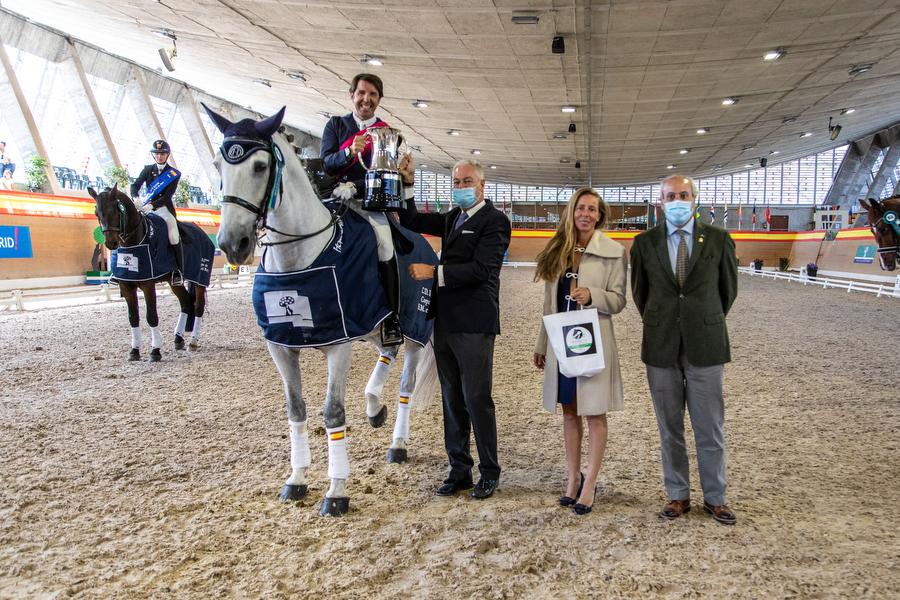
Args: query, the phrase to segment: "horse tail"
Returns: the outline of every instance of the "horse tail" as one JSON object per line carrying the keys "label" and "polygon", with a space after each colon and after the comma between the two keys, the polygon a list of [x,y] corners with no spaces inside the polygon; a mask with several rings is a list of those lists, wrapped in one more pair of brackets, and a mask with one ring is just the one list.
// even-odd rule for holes
{"label": "horse tail", "polygon": [[436,365],[436,361],[433,346],[433,341],[430,339],[422,349],[422,355],[417,365],[416,372],[415,384],[411,399],[413,407],[418,411],[425,411],[439,389],[439,382]]}

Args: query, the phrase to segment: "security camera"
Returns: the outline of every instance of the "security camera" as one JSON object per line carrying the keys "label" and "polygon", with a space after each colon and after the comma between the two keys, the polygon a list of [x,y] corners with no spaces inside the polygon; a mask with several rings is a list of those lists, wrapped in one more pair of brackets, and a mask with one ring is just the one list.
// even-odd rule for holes
{"label": "security camera", "polygon": [[172,60],[176,55],[176,49],[169,50],[165,48],[159,48],[158,50],[160,58],[165,68],[170,72],[174,71],[175,67]]}
{"label": "security camera", "polygon": [[551,49],[552,53],[557,54],[561,54],[565,53],[565,47],[564,38],[561,36],[555,36],[552,40]]}

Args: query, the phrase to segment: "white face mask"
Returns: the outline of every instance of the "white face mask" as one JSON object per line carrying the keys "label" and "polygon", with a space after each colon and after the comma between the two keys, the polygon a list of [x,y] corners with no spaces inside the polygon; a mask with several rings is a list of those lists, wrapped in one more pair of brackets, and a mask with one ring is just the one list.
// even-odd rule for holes
{"label": "white face mask", "polygon": [[692,202],[681,200],[673,200],[663,204],[666,220],[676,227],[681,227],[689,222],[693,215],[693,209]]}

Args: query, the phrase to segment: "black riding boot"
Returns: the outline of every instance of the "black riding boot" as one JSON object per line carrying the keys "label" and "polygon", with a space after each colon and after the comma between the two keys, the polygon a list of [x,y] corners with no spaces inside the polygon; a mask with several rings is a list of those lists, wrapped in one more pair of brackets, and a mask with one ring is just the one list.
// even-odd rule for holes
{"label": "black riding boot", "polygon": [[388,305],[392,312],[382,323],[381,336],[383,346],[397,346],[403,343],[403,336],[399,320],[399,278],[396,259],[392,257],[389,261],[379,262],[379,271],[388,301]]}
{"label": "black riding boot", "polygon": [[172,285],[184,285],[184,259],[182,243],[179,240],[179,243],[171,246],[174,254],[176,265],[176,270],[172,276]]}

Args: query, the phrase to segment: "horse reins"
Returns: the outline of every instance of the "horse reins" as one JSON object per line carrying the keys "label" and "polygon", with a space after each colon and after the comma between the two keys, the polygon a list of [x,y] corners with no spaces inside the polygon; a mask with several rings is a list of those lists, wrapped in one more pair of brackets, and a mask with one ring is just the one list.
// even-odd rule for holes
{"label": "horse reins", "polygon": [[[900,224],[898,224],[898,217],[896,213],[892,211],[888,211],[881,216],[876,222],[871,225],[871,229],[874,235],[878,233],[877,229],[880,224],[885,224],[893,230],[895,240],[900,239]],[[889,254],[893,253],[900,256],[900,245],[895,245],[893,246],[886,246],[877,248],[877,252],[880,254]]]}
{"label": "horse reins", "polygon": [[327,224],[321,228],[311,233],[301,234],[286,233],[275,228],[267,223],[268,211],[274,208],[283,191],[282,175],[285,164],[283,154],[273,140],[267,144],[261,140],[250,138],[231,137],[224,140],[220,150],[224,159],[231,164],[237,164],[244,161],[251,154],[258,150],[269,153],[269,176],[263,198],[257,205],[236,196],[224,196],[222,202],[236,205],[256,215],[255,229],[259,232],[271,231],[287,238],[283,240],[262,242],[262,237],[265,233],[261,234],[257,241],[260,246],[271,246],[297,242],[312,238],[334,227],[346,210],[333,212]]}
{"label": "horse reins", "polygon": [[[114,198],[120,215],[120,227],[116,227],[110,226],[107,222],[106,227],[101,227],[101,231],[106,238],[109,238],[108,233],[112,231],[118,239],[120,246],[127,247],[130,245],[125,240],[138,231],[140,224],[136,225],[131,231],[124,232],[127,222],[127,211],[121,200]],[[144,214],[138,213],[142,220],[144,219]]]}

